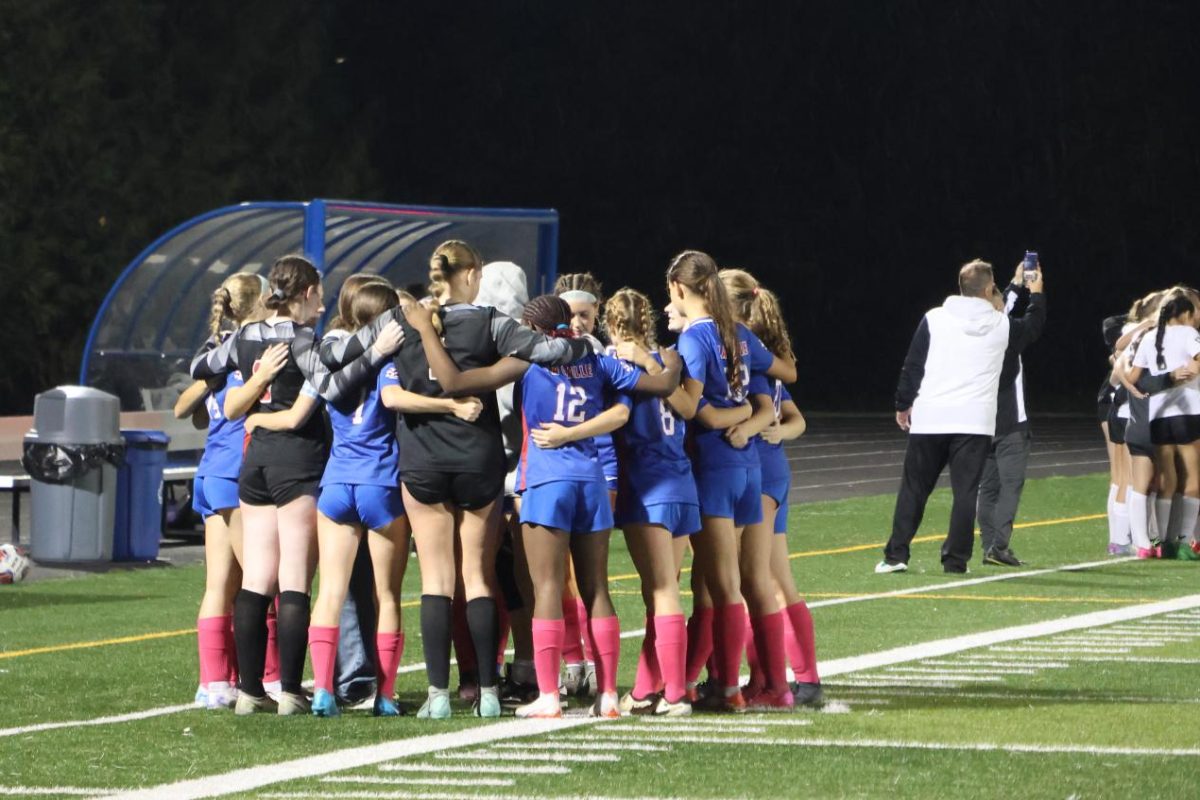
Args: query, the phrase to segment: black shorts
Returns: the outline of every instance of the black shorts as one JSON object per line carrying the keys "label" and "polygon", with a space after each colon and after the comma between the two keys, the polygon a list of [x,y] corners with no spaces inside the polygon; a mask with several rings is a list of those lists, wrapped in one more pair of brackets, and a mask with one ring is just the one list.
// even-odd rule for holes
{"label": "black shorts", "polygon": [[499,499],[504,490],[504,474],[493,475],[478,473],[450,472],[434,470],[410,470],[402,473],[401,482],[415,500],[426,505],[447,504],[465,510],[478,510]]}
{"label": "black shorts", "polygon": [[288,465],[251,465],[243,463],[238,480],[238,496],[240,501],[249,505],[281,507],[302,496],[318,497],[319,493],[319,484],[324,467],[320,464]]}
{"label": "black shorts", "polygon": [[1117,445],[1121,445],[1125,444],[1125,434],[1127,419],[1111,414],[1108,419],[1108,438],[1111,443]]}
{"label": "black shorts", "polygon": [[1150,426],[1150,434],[1151,442],[1156,445],[1164,445],[1168,444],[1181,445],[1190,444],[1200,439],[1200,416],[1188,415],[1160,417],[1151,421]]}

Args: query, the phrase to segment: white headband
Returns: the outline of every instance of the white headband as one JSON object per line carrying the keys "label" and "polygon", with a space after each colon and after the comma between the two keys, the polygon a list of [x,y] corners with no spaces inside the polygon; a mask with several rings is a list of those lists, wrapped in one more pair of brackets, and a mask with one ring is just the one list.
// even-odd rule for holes
{"label": "white headband", "polygon": [[596,296],[589,292],[582,290],[571,290],[560,293],[559,297],[567,302],[571,302],[576,301],[581,302],[585,302],[593,304],[598,304],[598,300]]}

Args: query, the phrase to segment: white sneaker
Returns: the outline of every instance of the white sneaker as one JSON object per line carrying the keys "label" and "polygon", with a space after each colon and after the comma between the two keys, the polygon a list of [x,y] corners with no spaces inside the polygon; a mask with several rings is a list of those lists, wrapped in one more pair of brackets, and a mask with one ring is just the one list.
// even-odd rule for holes
{"label": "white sneaker", "polygon": [[266,695],[278,703],[282,691],[281,686],[281,681],[276,680],[274,681],[264,681],[263,685]]}
{"label": "white sneaker", "polygon": [[634,697],[631,691],[624,694],[619,701],[618,708],[619,712],[623,715],[636,714],[640,715],[645,714],[651,714],[656,706],[660,695],[656,693],[652,693],[641,699]]}
{"label": "white sneaker", "polygon": [[673,703],[665,699],[665,696],[659,695],[656,699],[656,703],[652,711],[653,716],[677,717],[686,716],[691,716],[693,711],[692,706],[686,699],[686,694],[679,702]]}
{"label": "white sneaker", "polygon": [[618,719],[621,715],[619,708],[619,700],[616,692],[603,692],[598,695],[596,700],[589,711],[589,716],[610,719]]}
{"label": "white sneaker", "polygon": [[519,718],[562,718],[562,709],[559,697],[552,693],[541,693],[537,699],[530,703],[517,707],[514,714]]}
{"label": "white sneaker", "polygon": [[196,691],[193,702],[194,707],[199,708],[206,708],[208,704],[208,694],[206,686],[200,684]]}
{"label": "white sneaker", "polygon": [[902,572],[907,572],[907,563],[901,562],[894,564],[889,564],[886,560],[880,562],[875,566],[874,571],[877,574],[884,574]]}
{"label": "white sneaker", "polygon": [[207,697],[206,708],[211,710],[232,708],[236,704],[237,695],[236,691],[232,688],[228,682],[218,682],[214,681],[209,683],[207,691]]}
{"label": "white sneaker", "polygon": [[308,715],[311,711],[311,703],[305,695],[288,692],[280,692],[279,698],[277,702],[277,715]]}

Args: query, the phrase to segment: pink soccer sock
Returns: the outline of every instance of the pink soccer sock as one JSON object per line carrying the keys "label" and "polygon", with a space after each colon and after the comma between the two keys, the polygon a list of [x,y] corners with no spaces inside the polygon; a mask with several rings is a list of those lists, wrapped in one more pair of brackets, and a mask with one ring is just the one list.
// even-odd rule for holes
{"label": "pink soccer sock", "polygon": [[582,637],[582,643],[584,659],[588,662],[596,662],[595,642],[589,635],[590,628],[588,622],[588,612],[585,604],[581,597],[575,600],[580,628],[584,635]]}
{"label": "pink soccer sock", "polygon": [[727,605],[719,609],[714,632],[714,651],[717,657],[718,674],[717,679],[719,684],[726,688],[736,688],[739,684],[739,677],[743,646],[745,639],[746,616],[745,607],[740,603]]}
{"label": "pink soccer sock", "polygon": [[558,693],[559,666],[562,655],[563,639],[565,625],[563,619],[545,619],[534,617],[531,622],[535,668],[539,690],[543,694]]}
{"label": "pink soccer sock", "polygon": [[773,693],[778,693],[787,689],[785,648],[783,642],[783,614],[778,611],[755,619],[752,626],[753,634],[761,661],[762,679],[767,690]]}
{"label": "pink soccer sock", "polygon": [[583,648],[581,644],[582,632],[582,620],[586,619],[586,614],[580,614],[581,610],[573,598],[564,597],[562,603],[563,620],[565,629],[562,645],[562,658],[568,664],[582,664],[585,657]]}
{"label": "pink soccer sock", "polygon": [[377,669],[378,696],[391,699],[394,695],[397,672],[403,655],[404,645],[404,634],[401,630],[397,632],[381,632],[376,634],[376,647],[378,656]]}
{"label": "pink soccer sock", "polygon": [[310,626],[308,632],[309,648],[311,656],[314,681],[314,689],[322,689],[333,694],[333,683],[339,636],[339,628],[335,626]]}
{"label": "pink soccer sock", "polygon": [[600,692],[617,692],[617,672],[620,650],[620,630],[618,617],[614,615],[608,617],[588,619],[588,627],[593,644],[596,668],[597,685]]}
{"label": "pink soccer sock", "polygon": [[229,683],[233,686],[238,686],[238,672],[236,642],[233,628],[232,615],[227,615],[226,619],[230,621],[225,633],[226,639],[226,648],[229,655]]}
{"label": "pink soccer sock", "polygon": [[634,686],[632,693],[635,698],[643,699],[658,691],[662,681],[659,662],[656,653],[656,616],[646,616],[645,635],[640,652]]}
{"label": "pink soccer sock", "polygon": [[792,624],[790,614],[785,607],[783,616],[784,626],[784,641],[788,660],[795,675],[800,672],[804,663],[804,657],[798,641],[798,637]]}
{"label": "pink soccer sock", "polygon": [[806,683],[819,683],[818,667],[815,652],[815,637],[812,616],[805,602],[803,600],[786,607],[785,611],[795,634],[794,638],[799,652],[799,661],[793,661],[793,669],[796,681]]}
{"label": "pink soccer sock", "polygon": [[277,618],[275,612],[278,601],[277,597],[275,601],[268,609],[268,614],[266,622],[268,631],[263,680],[265,682],[280,681],[280,674],[279,655],[277,637]]}
{"label": "pink soccer sock", "polygon": [[685,663],[688,638],[684,616],[680,614],[674,615],[659,615],[654,617],[655,649],[663,683],[665,696],[669,702],[677,702],[683,698],[686,692],[685,673]]}
{"label": "pink soccer sock", "polygon": [[231,656],[228,647],[227,633],[229,628],[229,616],[199,618],[197,622],[197,633],[200,670],[200,683],[205,686],[212,681],[227,681],[231,670],[230,664]]}
{"label": "pink soccer sock", "polygon": [[686,681],[690,684],[695,684],[713,649],[714,609],[702,607],[695,608],[686,626],[687,642],[685,671]]}
{"label": "pink soccer sock", "polygon": [[746,659],[750,675],[746,690],[752,692],[760,691],[766,686],[766,679],[761,668],[759,648],[755,645],[757,632],[747,608],[745,627],[745,639],[744,643]]}

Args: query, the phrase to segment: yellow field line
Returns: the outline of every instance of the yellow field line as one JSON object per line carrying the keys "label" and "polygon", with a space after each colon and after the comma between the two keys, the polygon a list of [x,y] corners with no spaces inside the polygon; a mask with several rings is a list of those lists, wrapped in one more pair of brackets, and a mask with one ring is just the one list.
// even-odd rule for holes
{"label": "yellow field line", "polygon": [[[32,655],[52,653],[169,638],[195,634],[195,629],[172,630],[108,639],[73,643],[12,651],[0,651],[0,660]],[[1014,528],[1026,528],[1059,525],[1105,518],[1105,513],[1014,524]],[[822,550],[803,551],[789,555],[791,559],[854,552],[883,547],[883,543]],[[917,595],[900,595],[912,599],[986,599],[982,596]],[[935,534],[914,538],[914,542],[936,541],[944,538],[945,534]],[[609,583],[623,580],[638,579],[638,574],[610,576]],[[806,593],[812,597],[850,597],[855,595]],[[1114,600],[1079,600],[1059,599],[1060,602],[1122,602]],[[401,603],[402,608],[412,608],[420,605],[419,599]],[[1029,599],[1030,602],[1053,602],[1051,599]],[[1002,600],[1011,599],[997,597],[992,599]],[[690,572],[690,568],[684,568],[683,572]]]}
{"label": "yellow field line", "polygon": [[[1040,596],[947,594],[924,593],[922,594],[910,594],[882,597],[878,599],[910,600],[914,599],[932,600],[985,601],[1043,603],[1076,603],[1121,604],[1155,602],[1158,598],[1140,598],[1086,597],[1070,596],[1062,597]],[[808,599],[823,598],[844,598],[877,597],[877,593],[803,592],[803,596]],[[630,590],[612,590],[609,594],[621,596],[641,596],[640,591]],[[680,596],[687,597],[692,596],[692,592],[682,591]]]}

